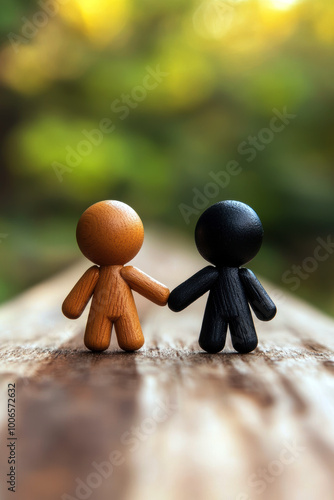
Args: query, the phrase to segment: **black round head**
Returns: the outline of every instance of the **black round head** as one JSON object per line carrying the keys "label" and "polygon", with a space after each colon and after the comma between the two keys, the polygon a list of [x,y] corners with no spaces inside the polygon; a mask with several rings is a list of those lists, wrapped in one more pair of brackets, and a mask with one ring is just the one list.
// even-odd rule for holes
{"label": "black round head", "polygon": [[261,247],[263,236],[263,228],[260,219],[254,210],[246,204],[236,201],[221,201],[208,208],[200,217],[197,223],[195,231],[195,239],[198,250],[202,257],[211,263],[219,267],[238,267],[244,265],[255,257]]}

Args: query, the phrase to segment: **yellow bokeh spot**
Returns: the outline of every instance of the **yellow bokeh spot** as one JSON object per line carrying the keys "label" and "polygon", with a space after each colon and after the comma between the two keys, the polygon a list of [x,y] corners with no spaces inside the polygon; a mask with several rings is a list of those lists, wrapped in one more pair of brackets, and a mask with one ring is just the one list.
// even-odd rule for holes
{"label": "yellow bokeh spot", "polygon": [[39,48],[34,44],[22,46],[17,54],[13,58],[13,50],[11,46],[7,46],[2,50],[1,55],[4,71],[2,72],[1,79],[6,85],[17,91],[27,95],[36,93],[43,89],[45,80],[43,68],[42,64],[37,64],[39,60]]}
{"label": "yellow bokeh spot", "polygon": [[315,30],[318,37],[322,41],[331,45],[334,41],[334,5],[325,9],[319,9],[315,14],[314,18]]}
{"label": "yellow bokeh spot", "polygon": [[[161,89],[161,93],[158,91],[151,97],[160,99],[159,108],[171,111],[177,109],[187,109],[204,100],[211,92],[214,79],[214,70],[201,55],[197,55],[184,49],[175,46],[171,47],[164,53],[161,58],[162,63],[160,67],[169,73],[165,80]],[[161,95],[165,97],[161,100]]]}
{"label": "yellow bokeh spot", "polygon": [[281,10],[286,10],[291,8],[298,4],[300,0],[266,0],[266,3],[268,3],[273,7],[276,9]]}
{"label": "yellow bokeh spot", "polygon": [[282,41],[292,35],[292,34],[298,25],[299,14],[298,9],[273,9],[274,5],[274,0],[265,1],[267,2],[263,2],[261,6],[259,19],[261,19],[259,27],[259,35],[262,39],[264,48],[267,44],[271,44],[274,42]]}
{"label": "yellow bokeh spot", "polygon": [[65,39],[62,35],[61,27],[55,22],[50,21],[47,28],[39,30],[36,34],[35,38],[31,40],[16,46],[16,53],[13,48],[9,43],[0,52],[0,65],[3,69],[0,78],[5,84],[21,93],[28,95],[32,95],[39,92],[50,84],[56,79],[74,79],[81,75],[87,63],[87,57],[82,44],[76,43],[75,39],[71,40],[71,51],[68,50],[68,39]]}
{"label": "yellow bokeh spot", "polygon": [[129,13],[130,9],[128,0],[73,0],[62,7],[61,13],[64,18],[70,21],[80,28],[94,44],[102,47],[108,44],[116,36],[121,32],[129,18]]}

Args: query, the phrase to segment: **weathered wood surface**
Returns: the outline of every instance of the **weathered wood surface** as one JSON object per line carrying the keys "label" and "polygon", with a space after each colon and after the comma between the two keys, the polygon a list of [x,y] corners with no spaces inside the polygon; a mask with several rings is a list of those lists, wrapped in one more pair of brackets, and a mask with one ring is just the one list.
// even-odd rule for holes
{"label": "weathered wood surface", "polygon": [[[334,322],[307,305],[286,295],[278,302],[279,314],[272,323],[257,323],[259,347],[249,355],[236,355],[229,344],[222,354],[209,355],[200,350],[197,342],[205,298],[178,315],[136,296],[146,342],[145,347],[135,354],[121,353],[114,340],[109,351],[94,355],[83,347],[85,317],[73,323],[62,316],[60,308],[63,299],[89,263],[83,261],[79,266],[29,291],[1,308],[1,385],[0,389],[1,441],[1,499],[14,498],[21,500],[54,500],[64,498],[90,498],[94,500],[203,500],[244,500],[248,499],[283,500],[329,500],[334,498]],[[158,243],[148,238],[134,264],[171,288],[205,264],[196,254],[195,250],[160,238]],[[17,493],[7,492],[6,406],[8,381],[17,383]],[[111,453],[120,452],[112,458],[125,462],[116,466],[106,479],[97,474],[94,464],[109,461]],[[76,492],[77,478],[90,482],[92,492],[81,490]]]}

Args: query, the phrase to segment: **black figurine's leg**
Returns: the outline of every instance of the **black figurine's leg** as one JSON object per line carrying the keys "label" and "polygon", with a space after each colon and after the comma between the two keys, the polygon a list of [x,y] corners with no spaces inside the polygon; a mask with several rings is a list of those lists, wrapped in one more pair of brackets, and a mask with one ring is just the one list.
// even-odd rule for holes
{"label": "black figurine's leg", "polygon": [[228,324],[222,317],[218,315],[214,306],[212,302],[209,297],[206,308],[204,316],[201,330],[199,340],[199,344],[202,349],[209,353],[216,353],[220,351],[224,348],[225,343]]}
{"label": "black figurine's leg", "polygon": [[252,351],[257,347],[258,341],[256,332],[251,314],[249,308],[244,310],[242,315],[241,315],[236,318],[231,319],[229,323],[231,335],[232,342],[234,349],[240,353],[248,353]]}

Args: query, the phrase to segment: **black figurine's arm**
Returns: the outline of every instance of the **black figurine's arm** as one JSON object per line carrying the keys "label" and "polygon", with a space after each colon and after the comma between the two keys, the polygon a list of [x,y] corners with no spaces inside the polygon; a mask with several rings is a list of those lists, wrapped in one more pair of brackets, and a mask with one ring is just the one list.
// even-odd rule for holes
{"label": "black figurine's arm", "polygon": [[262,321],[270,321],[275,317],[277,310],[275,305],[259,281],[256,277],[253,272],[245,268],[241,268],[239,271],[239,275],[245,291],[248,300],[254,312],[258,319]]}
{"label": "black figurine's arm", "polygon": [[220,274],[214,266],[207,266],[180,285],[173,290],[169,296],[168,305],[171,310],[175,312],[179,312],[187,307],[210,289]]}

